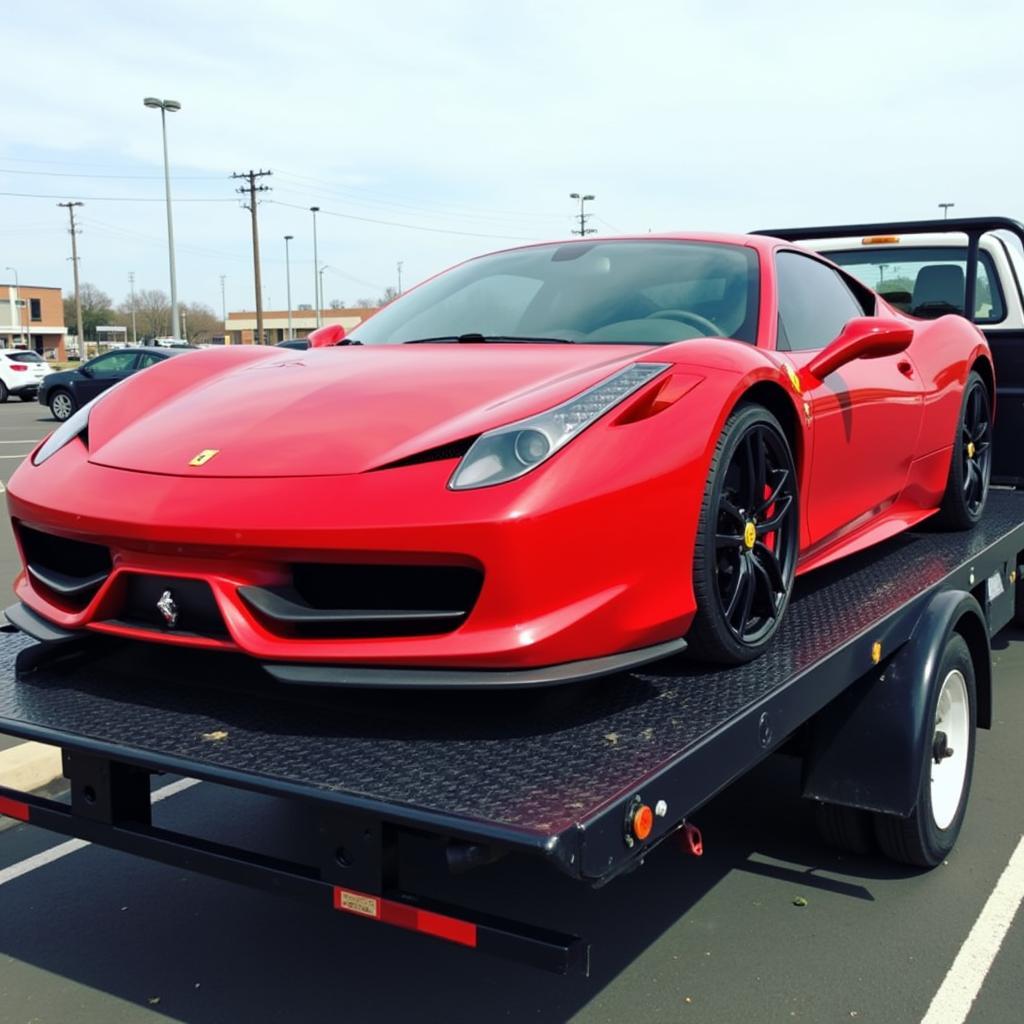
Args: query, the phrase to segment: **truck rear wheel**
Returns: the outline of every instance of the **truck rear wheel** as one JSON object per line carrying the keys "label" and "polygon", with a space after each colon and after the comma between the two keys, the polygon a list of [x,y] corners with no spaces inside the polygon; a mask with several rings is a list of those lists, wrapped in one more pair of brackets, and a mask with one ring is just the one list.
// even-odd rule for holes
{"label": "truck rear wheel", "polygon": [[815,806],[815,822],[820,838],[829,846],[839,850],[861,856],[866,856],[877,852],[871,812],[855,808],[824,802],[817,802]]}
{"label": "truck rear wheel", "polygon": [[930,869],[942,862],[954,847],[964,820],[971,786],[975,748],[976,708],[976,680],[971,654],[963,637],[954,632],[949,638],[929,697],[928,708],[932,742],[926,745],[922,782],[914,810],[908,818],[879,814],[874,816],[875,834],[882,851],[892,860]]}

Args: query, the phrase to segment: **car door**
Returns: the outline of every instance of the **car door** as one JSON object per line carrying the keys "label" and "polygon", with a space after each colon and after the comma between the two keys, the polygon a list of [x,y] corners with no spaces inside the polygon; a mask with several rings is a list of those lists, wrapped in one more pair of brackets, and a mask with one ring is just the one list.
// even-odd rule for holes
{"label": "car door", "polygon": [[[804,394],[813,434],[809,486],[805,498],[808,532],[813,545],[825,543],[887,508],[902,493],[916,449],[923,415],[923,390],[920,377],[906,352],[891,356],[851,361]],[[832,341],[851,318],[874,314],[835,268],[812,257],[792,250],[776,253],[776,274],[779,317],[777,349],[799,369]]]}
{"label": "car door", "polygon": [[131,349],[106,353],[95,358],[83,366],[79,377],[75,384],[76,397],[80,406],[90,400],[131,374],[136,368],[139,354]]}

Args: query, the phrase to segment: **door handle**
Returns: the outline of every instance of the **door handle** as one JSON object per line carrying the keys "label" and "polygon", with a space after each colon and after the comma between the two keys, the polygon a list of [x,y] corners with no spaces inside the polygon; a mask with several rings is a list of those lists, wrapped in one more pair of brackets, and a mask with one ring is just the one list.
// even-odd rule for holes
{"label": "door handle", "polygon": [[897,363],[897,368],[902,374],[908,378],[912,378],[914,374],[914,368],[912,363],[908,360],[902,360]]}

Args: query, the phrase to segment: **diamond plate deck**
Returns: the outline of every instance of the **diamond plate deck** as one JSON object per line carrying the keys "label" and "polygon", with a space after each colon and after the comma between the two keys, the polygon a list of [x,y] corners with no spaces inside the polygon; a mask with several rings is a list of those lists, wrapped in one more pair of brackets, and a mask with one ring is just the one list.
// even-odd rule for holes
{"label": "diamond plate deck", "polygon": [[285,792],[371,810],[397,820],[447,821],[455,834],[473,834],[481,827],[524,847],[542,850],[715,736],[742,715],[834,652],[970,567],[973,558],[1024,543],[1024,494],[996,491],[982,523],[972,533],[912,533],[801,579],[783,626],[769,652],[754,664],[715,672],[678,660],[636,673],[555,690],[513,693],[283,692],[244,659],[232,655],[195,653],[151,646],[103,646],[87,658],[26,670],[24,663],[35,645],[23,635],[0,634],[0,731],[123,756],[133,762],[271,792]]}

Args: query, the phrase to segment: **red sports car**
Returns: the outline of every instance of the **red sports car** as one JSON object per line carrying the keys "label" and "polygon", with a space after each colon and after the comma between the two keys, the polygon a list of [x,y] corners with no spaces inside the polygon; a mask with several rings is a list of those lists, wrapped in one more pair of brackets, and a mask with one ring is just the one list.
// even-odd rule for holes
{"label": "red sports car", "polygon": [[295,352],[259,347],[214,349],[169,360],[127,380],[69,418],[22,464],[8,485],[9,508],[24,565],[8,619],[40,640],[57,640],[84,631],[247,654],[281,681],[345,685],[466,686],[536,685],[630,668],[683,649],[721,664],[743,661],[765,649],[785,613],[795,575],[881,541],[933,515],[948,528],[968,528],[980,518],[988,487],[994,387],[992,359],[981,332],[958,315],[923,321],[900,313],[853,277],[811,252],[765,237],[686,234],[534,245],[472,259],[410,291],[362,324],[338,345]]}

